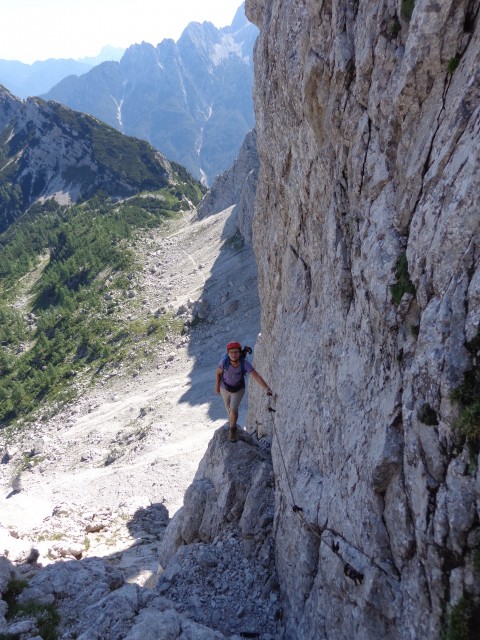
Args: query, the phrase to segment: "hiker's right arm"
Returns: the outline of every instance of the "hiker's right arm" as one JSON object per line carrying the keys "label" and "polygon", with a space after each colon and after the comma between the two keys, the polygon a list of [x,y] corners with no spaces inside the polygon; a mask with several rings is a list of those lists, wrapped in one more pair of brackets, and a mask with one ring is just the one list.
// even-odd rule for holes
{"label": "hiker's right arm", "polygon": [[223,371],[220,367],[218,367],[216,372],[216,376],[215,393],[218,394],[220,393],[220,383]]}

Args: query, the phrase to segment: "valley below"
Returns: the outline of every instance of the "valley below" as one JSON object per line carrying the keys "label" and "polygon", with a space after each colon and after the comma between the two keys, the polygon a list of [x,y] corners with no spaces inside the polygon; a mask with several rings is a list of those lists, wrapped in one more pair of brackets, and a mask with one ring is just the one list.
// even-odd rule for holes
{"label": "valley below", "polygon": [[[195,211],[184,213],[181,220],[170,221],[168,229],[150,231],[136,241],[136,257],[141,269],[135,275],[135,296],[126,312],[139,318],[170,312],[187,324],[181,334],[170,332],[158,346],[139,355],[133,348],[132,358],[103,374],[75,400],[47,419],[37,420],[28,428],[9,430],[2,443],[0,527],[1,551],[21,575],[29,579],[48,565],[100,557],[121,573],[123,582],[154,587],[161,568],[157,551],[168,521],[181,507],[185,493],[215,431],[227,425],[222,399],[214,393],[214,372],[228,341],[235,338],[253,347],[259,327],[259,307],[256,289],[256,269],[252,251],[238,232],[235,212],[231,208],[199,221]],[[245,399],[240,411],[240,424],[245,425],[247,403]]]}

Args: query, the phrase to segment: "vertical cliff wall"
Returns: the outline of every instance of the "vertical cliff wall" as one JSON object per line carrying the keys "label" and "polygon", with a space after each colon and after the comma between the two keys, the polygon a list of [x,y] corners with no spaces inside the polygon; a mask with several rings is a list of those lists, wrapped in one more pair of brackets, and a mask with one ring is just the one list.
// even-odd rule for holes
{"label": "vertical cliff wall", "polygon": [[[262,332],[256,346],[256,364],[276,393],[276,414],[268,414],[264,398],[252,387],[248,422],[270,434],[274,423],[279,437],[272,440],[276,487],[275,527],[276,555],[290,638],[437,638],[462,610],[473,625],[479,590],[479,496],[478,354],[480,313],[479,170],[480,87],[479,0],[246,0],[247,17],[261,29],[255,52],[255,99],[260,170],[253,230],[262,305]],[[458,428],[458,416],[471,431],[467,441]]]}
{"label": "vertical cliff wall", "polygon": [[254,128],[247,134],[237,157],[231,168],[216,177],[213,184],[201,202],[198,208],[198,216],[201,218],[218,213],[235,204],[240,233],[248,244],[252,245],[252,221],[259,167],[259,161],[256,146],[256,133]]}

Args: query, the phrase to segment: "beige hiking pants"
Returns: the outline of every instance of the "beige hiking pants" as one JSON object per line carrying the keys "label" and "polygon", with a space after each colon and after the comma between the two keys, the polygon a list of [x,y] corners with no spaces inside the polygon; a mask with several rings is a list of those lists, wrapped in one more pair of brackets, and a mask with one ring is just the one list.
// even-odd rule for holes
{"label": "beige hiking pants", "polygon": [[245,392],[245,387],[236,392],[229,392],[224,388],[220,386],[220,392],[226,407],[227,413],[230,417],[230,411],[237,411],[240,403],[244,396]]}

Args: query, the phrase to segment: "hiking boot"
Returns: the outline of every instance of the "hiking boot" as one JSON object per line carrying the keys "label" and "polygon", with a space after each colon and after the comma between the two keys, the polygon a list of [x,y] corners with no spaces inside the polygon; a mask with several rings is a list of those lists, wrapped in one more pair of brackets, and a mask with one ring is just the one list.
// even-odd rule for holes
{"label": "hiking boot", "polygon": [[237,442],[237,425],[233,425],[235,426],[230,426],[229,433],[229,438],[230,442]]}

